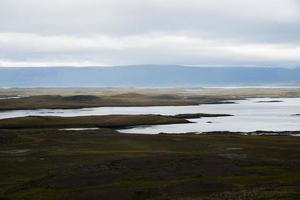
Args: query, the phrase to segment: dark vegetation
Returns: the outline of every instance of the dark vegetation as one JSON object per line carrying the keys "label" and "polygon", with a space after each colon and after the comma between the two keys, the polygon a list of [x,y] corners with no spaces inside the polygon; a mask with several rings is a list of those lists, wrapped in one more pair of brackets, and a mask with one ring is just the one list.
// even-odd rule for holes
{"label": "dark vegetation", "polygon": [[176,118],[171,116],[153,115],[108,115],[106,116],[92,116],[70,117],[42,116],[35,116],[23,117],[4,119],[0,120],[0,129],[9,129],[48,128],[91,128],[95,127],[106,128],[126,128],[131,126],[144,125],[174,124],[177,123],[192,123],[187,120],[180,118]]}
{"label": "dark vegetation", "polygon": [[133,199],[206,199],[212,200],[251,199],[299,199],[300,193],[300,138],[285,136],[254,136],[198,135],[136,135],[120,134],[111,129],[104,129],[85,131],[59,131],[52,129],[30,129],[22,130],[17,129],[13,130],[0,130],[0,199],[13,200],[45,200],[49,199],[64,200]]}
{"label": "dark vegetation", "polygon": [[226,114],[214,114],[198,113],[193,113],[191,114],[182,114],[174,115],[175,118],[191,119],[195,118],[210,117],[225,117],[232,116],[234,115]]}
{"label": "dark vegetation", "polygon": [[224,98],[222,97],[205,97],[191,96],[187,97],[174,95],[146,95],[134,93],[127,93],[123,94],[108,96],[80,95],[72,96],[50,95],[44,95],[25,97],[17,99],[10,99],[0,100],[0,110],[15,110],[38,109],[65,109],[84,108],[91,107],[114,106],[176,106],[189,105],[208,104],[231,103],[223,100],[234,99],[229,97]]}
{"label": "dark vegetation", "polygon": [[257,103],[277,103],[282,102],[284,101],[278,100],[271,100],[269,101],[257,101]]}
{"label": "dark vegetation", "polygon": [[76,95],[74,96],[70,96],[62,97],[62,100],[71,101],[89,101],[87,102],[91,101],[95,101],[100,100],[100,97],[95,96],[91,95]]}
{"label": "dark vegetation", "polygon": [[15,140],[17,136],[16,135],[16,134],[6,131],[1,131],[0,134],[0,144],[9,143]]}

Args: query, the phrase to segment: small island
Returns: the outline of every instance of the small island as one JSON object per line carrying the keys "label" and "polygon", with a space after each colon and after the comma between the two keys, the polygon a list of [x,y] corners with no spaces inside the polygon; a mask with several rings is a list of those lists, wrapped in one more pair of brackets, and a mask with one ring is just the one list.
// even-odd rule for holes
{"label": "small island", "polygon": [[257,103],[278,103],[283,102],[285,101],[279,100],[263,100],[261,101],[257,101]]}
{"label": "small island", "polygon": [[210,117],[226,117],[233,116],[235,115],[227,114],[215,114],[199,113],[192,113],[190,114],[182,114],[174,115],[175,118],[191,119],[199,118]]}

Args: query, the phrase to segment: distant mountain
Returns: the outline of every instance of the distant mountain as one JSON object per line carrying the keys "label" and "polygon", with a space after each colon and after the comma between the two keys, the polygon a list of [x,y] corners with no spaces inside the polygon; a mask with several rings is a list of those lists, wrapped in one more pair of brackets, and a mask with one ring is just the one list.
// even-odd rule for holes
{"label": "distant mountain", "polygon": [[190,87],[213,86],[255,86],[268,85],[272,86],[295,85],[300,85],[300,68],[289,69],[283,68],[269,68],[247,67],[195,67],[179,66],[141,65],[139,66],[127,66],[105,67],[67,67],[15,68],[0,68],[0,87]]}

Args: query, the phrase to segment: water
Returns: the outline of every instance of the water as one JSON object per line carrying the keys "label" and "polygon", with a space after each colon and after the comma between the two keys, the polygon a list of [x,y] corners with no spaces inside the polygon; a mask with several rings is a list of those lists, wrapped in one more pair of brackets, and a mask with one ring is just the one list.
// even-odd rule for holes
{"label": "water", "polygon": [[0,97],[0,100],[15,99],[23,98],[20,96],[11,96],[9,97]]}
{"label": "water", "polygon": [[295,114],[300,113],[300,98],[286,98],[276,99],[276,100],[283,102],[275,102],[271,103],[269,102],[257,103],[260,101],[270,101],[275,99],[269,99],[263,98],[265,99],[252,99],[237,101],[238,104],[226,104],[202,105],[195,108],[195,110],[185,110],[186,113],[200,112],[205,113],[228,114],[235,115],[228,117],[208,118],[192,119],[189,120],[195,123],[189,124],[183,124],[161,125],[142,127],[138,127],[130,129],[120,130],[125,133],[134,133],[157,134],[162,132],[165,133],[176,133],[199,132],[228,131],[235,132],[250,132],[259,130],[268,131],[300,131],[300,116],[295,116]]}
{"label": "water", "polygon": [[59,130],[64,131],[77,131],[92,130],[97,130],[100,128],[67,128],[63,129],[59,129]]}
{"label": "water", "polygon": [[[0,119],[35,115],[36,116],[60,116],[64,117],[79,116],[101,115],[122,114],[154,114],[169,115],[193,113],[229,114],[235,115],[230,117],[190,119],[189,120],[196,123],[184,124],[161,125],[149,126],[144,126],[120,130],[121,132],[128,133],[158,134],[162,132],[167,133],[207,132],[216,131],[225,131],[248,132],[260,130],[269,131],[300,131],[300,116],[294,116],[294,114],[300,114],[300,98],[280,98],[276,99],[262,98],[252,98],[252,99],[236,101],[236,104],[214,104],[191,106],[166,106],[144,107],[103,107],[95,108],[73,109],[55,109],[25,110],[0,112]],[[269,102],[257,103],[260,101],[273,101],[271,100],[281,101],[283,102]]]}

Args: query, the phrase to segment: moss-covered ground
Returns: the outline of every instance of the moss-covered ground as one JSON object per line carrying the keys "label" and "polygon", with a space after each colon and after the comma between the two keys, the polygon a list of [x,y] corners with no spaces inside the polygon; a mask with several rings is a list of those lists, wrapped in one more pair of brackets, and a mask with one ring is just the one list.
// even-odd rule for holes
{"label": "moss-covered ground", "polygon": [[0,199],[60,199],[71,200],[87,199],[92,200],[97,199],[300,199],[300,138],[287,136],[235,136],[213,135],[138,135],[120,134],[111,129],[104,129],[85,131],[59,131],[55,129],[22,129],[18,130],[0,130]]}

